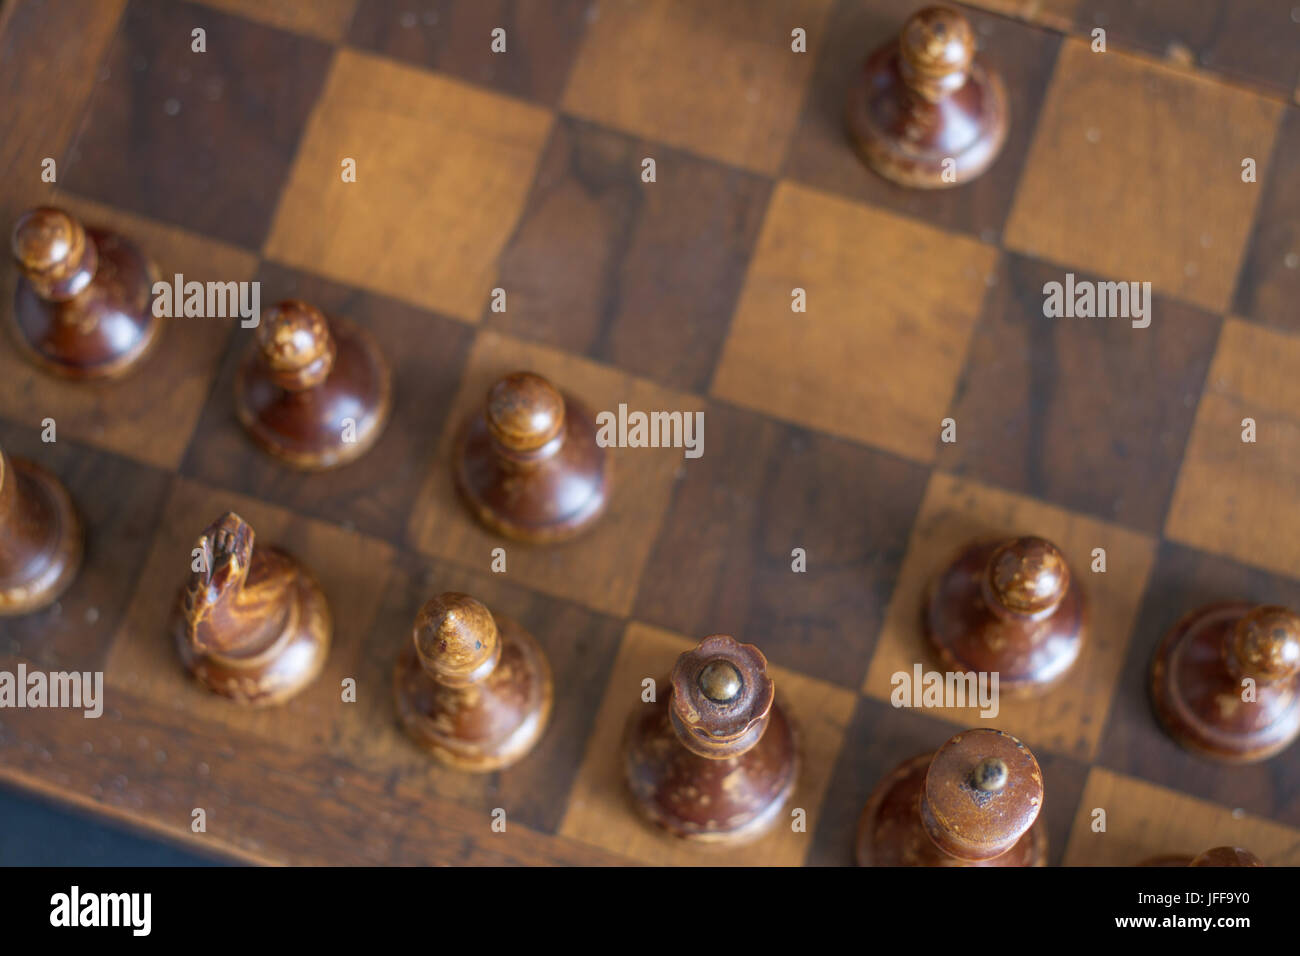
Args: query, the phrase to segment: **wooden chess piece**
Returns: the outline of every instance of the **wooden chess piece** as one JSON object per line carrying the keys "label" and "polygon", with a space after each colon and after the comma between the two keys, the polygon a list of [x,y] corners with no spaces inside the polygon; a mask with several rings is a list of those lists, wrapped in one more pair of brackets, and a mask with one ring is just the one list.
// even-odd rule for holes
{"label": "wooden chess piece", "polygon": [[923,608],[923,628],[946,670],[959,672],[998,673],[1000,691],[1023,695],[1041,692],[1061,679],[1077,659],[1086,634],[1086,610],[1083,595],[1060,550],[1043,538],[1028,536],[1001,542],[977,542],[966,548],[930,586]]}
{"label": "wooden chess piece", "polygon": [[449,591],[425,603],[414,620],[413,640],[405,644],[395,665],[394,685],[398,714],[405,729],[418,744],[448,766],[464,771],[491,772],[517,762],[531,750],[546,729],[552,708],[554,684],[545,653],[530,634],[509,617],[494,617],[484,605],[468,595]]}
{"label": "wooden chess piece", "polygon": [[320,672],[331,643],[332,619],[323,593],[313,577],[289,554],[269,545],[254,549],[254,531],[239,515],[228,513],[208,527],[198,541],[191,578],[178,597],[170,627],[183,663],[208,690],[243,704],[259,706],[282,703],[306,687]]}
{"label": "wooden chess piece", "polygon": [[1195,857],[1184,855],[1173,855],[1158,857],[1145,861],[1139,865],[1145,867],[1260,867],[1264,866],[1261,860],[1249,851],[1239,847],[1219,846],[1208,850]]}
{"label": "wooden chess piece", "polygon": [[153,286],[158,279],[157,268],[134,243],[108,230],[84,227],[76,218],[54,207],[38,207],[20,216],[12,235],[12,252],[20,273],[14,295],[13,319],[22,352],[43,369],[70,379],[85,380],[119,376],[141,361],[153,347],[161,329],[161,320],[153,315]]}
{"label": "wooden chess piece", "polygon": [[293,466],[305,469],[327,469],[350,463],[369,451],[383,431],[391,410],[391,373],[379,346],[367,329],[337,317],[327,318],[312,305],[293,299],[278,303],[259,324],[255,338],[239,367],[235,389],[237,416],[256,443],[266,451]]}
{"label": "wooden chess piece", "polygon": [[1186,615],[1165,635],[1153,658],[1149,683],[1155,711],[1170,735],[1183,746],[1199,754],[1229,762],[1252,762],[1267,759],[1292,744],[1300,730],[1300,617],[1284,607],[1231,603],[1214,604]]}
{"label": "wooden chess piece", "polygon": [[578,400],[560,392],[540,375],[519,371],[496,382],[489,391],[485,408],[472,416],[459,434],[455,456],[455,481],[458,489],[480,522],[500,534],[526,542],[543,543],[569,539],[589,527],[604,511],[608,497],[609,469],[604,448],[597,445],[594,415]]}
{"label": "wooden chess piece", "polygon": [[33,462],[8,457],[0,450],[0,616],[19,615],[39,610],[55,602],[75,578],[83,557],[83,530],[79,516],[65,487],[53,474]]}
{"label": "wooden chess piece", "polygon": [[1043,801],[1043,778],[1035,757],[1016,737],[991,729],[977,729],[956,734],[936,752],[906,760],[876,787],[862,811],[856,841],[856,861],[862,866],[1046,866],[1048,837],[1039,817]]}
{"label": "wooden chess piece", "polygon": [[670,677],[671,693],[630,719],[625,740],[625,772],[635,804],[648,819],[678,837],[707,842],[741,843],[757,838],[779,821],[782,809],[795,788],[799,759],[793,726],[775,697],[765,657],[755,646],[739,643],[729,636],[713,635],[679,657]]}
{"label": "wooden chess piece", "polygon": [[971,25],[962,14],[948,7],[932,6],[920,10],[907,21],[898,40],[885,45],[870,56],[850,87],[846,109],[848,131],[860,155],[878,174],[906,187],[941,188],[963,184],[979,176],[993,163],[1005,142],[1009,121],[1007,98],[1001,76],[978,55]]}

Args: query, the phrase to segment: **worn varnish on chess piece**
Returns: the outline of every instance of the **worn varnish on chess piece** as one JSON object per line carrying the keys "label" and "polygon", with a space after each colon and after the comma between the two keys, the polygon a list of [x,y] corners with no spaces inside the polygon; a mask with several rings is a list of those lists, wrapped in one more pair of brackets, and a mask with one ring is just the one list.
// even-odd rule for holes
{"label": "worn varnish on chess piece", "polygon": [[20,274],[15,291],[13,314],[16,336],[24,354],[46,371],[75,380],[99,379],[121,375],[140,362],[153,348],[161,329],[161,320],[152,314],[153,286],[158,279],[156,267],[134,243],[108,230],[88,228],[66,212],[52,207],[39,207],[24,214],[13,229],[12,249]]}
{"label": "worn varnish on chess piece", "polygon": [[1227,846],[1220,846],[1208,850],[1194,857],[1186,855],[1173,855],[1158,857],[1142,862],[1139,866],[1150,867],[1260,867],[1264,866],[1261,860],[1248,850],[1239,847]]}
{"label": "worn varnish on chess piece", "polygon": [[8,456],[0,450],[0,616],[26,614],[46,607],[58,599],[75,578],[83,557],[83,531],[81,521],[69,494],[58,478],[37,464]]}
{"label": "worn varnish on chess piece", "polygon": [[246,705],[270,705],[283,702],[307,686],[321,670],[332,640],[332,619],[323,593],[313,577],[289,554],[273,546],[254,547],[254,531],[240,516],[229,512],[206,529],[198,541],[188,583],[180,593],[172,616],[171,631],[184,664],[208,690]]}
{"label": "worn varnish on chess piece", "polygon": [[739,643],[729,636],[713,635],[679,657],[670,677],[671,692],[630,719],[625,740],[625,773],[635,804],[648,819],[676,836],[706,842],[743,842],[757,838],[781,819],[782,809],[795,788],[799,761],[794,728],[775,696],[765,657],[755,646]]}
{"label": "worn varnish on chess piece", "polygon": [[1005,541],[980,541],[964,549],[930,586],[923,606],[923,628],[945,669],[958,672],[999,673],[999,690],[1017,695],[1043,692],[1062,678],[1078,658],[1086,633],[1086,608],[1081,589],[1059,549],[1043,538],[1028,536]]}
{"label": "worn varnish on chess piece", "polygon": [[919,11],[907,21],[899,39],[874,52],[852,81],[845,110],[850,136],[862,157],[879,174],[906,187],[941,188],[966,183],[984,172],[996,158],[1005,140],[1009,122],[1007,99],[1001,78],[975,51],[976,43],[969,20],[952,8],[933,6]]}
{"label": "worn varnish on chess piece", "polygon": [[1289,746],[1300,732],[1300,616],[1284,607],[1233,603],[1214,604],[1183,617],[1164,638],[1154,654],[1150,676],[1150,692],[1157,715],[1171,736],[1182,745],[1199,754],[1230,762],[1248,762],[1266,759]]}
{"label": "worn varnish on chess piece", "polygon": [[932,755],[919,756],[903,763],[879,784],[867,802],[859,822],[855,850],[856,861],[863,866],[1046,866],[1047,834],[1039,818],[1044,796],[1041,770],[1032,753],[1016,738],[999,730],[979,729],[956,734]]}
{"label": "worn varnish on chess piece", "polygon": [[427,602],[416,616],[411,639],[401,648],[394,674],[394,689],[399,719],[414,741],[442,762],[461,771],[490,772],[511,765],[529,753],[547,727],[553,700],[553,682],[546,656],[534,638],[511,618],[493,615],[482,603],[463,593],[447,592]]}
{"label": "worn varnish on chess piece", "polygon": [[541,375],[519,371],[496,382],[489,391],[485,407],[473,415],[457,437],[454,466],[456,486],[476,517],[492,530],[520,541],[542,543],[563,540],[583,532],[602,514],[608,499],[609,471],[606,450],[597,444],[595,417],[579,400],[561,393]]}
{"label": "worn varnish on chess piece", "polygon": [[339,317],[328,317],[306,302],[288,299],[274,306],[259,324],[255,337],[240,366],[235,387],[236,410],[239,419],[258,446],[291,465],[306,469],[324,469],[343,465],[358,459],[376,443],[386,424],[391,410],[391,373],[381,350],[368,331]]}

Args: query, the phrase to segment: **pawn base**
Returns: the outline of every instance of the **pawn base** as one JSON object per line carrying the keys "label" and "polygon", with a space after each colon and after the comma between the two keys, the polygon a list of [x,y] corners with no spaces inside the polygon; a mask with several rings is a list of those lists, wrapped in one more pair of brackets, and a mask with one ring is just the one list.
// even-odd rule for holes
{"label": "pawn base", "polygon": [[742,844],[757,839],[776,824],[796,785],[799,761],[795,733],[779,702],[773,703],[766,731],[754,746],[739,756],[720,759],[705,758],[685,749],[671,726],[670,701],[664,698],[646,713],[632,716],[626,736],[624,768],[634,804],[646,819],[676,837],[706,843]]}
{"label": "pawn base", "polygon": [[529,753],[547,728],[553,704],[553,681],[546,655],[533,637],[512,619],[498,614],[495,618],[501,641],[501,658],[490,674],[483,680],[467,688],[453,688],[437,683],[424,671],[412,643],[405,644],[394,669],[394,691],[399,720],[414,742],[441,762],[461,771],[492,772],[513,764]]}
{"label": "pawn base", "polygon": [[19,572],[7,578],[0,578],[0,616],[22,615],[43,609],[59,599],[75,578],[83,558],[84,540],[81,519],[66,488],[55,476],[40,466],[26,460],[11,458],[9,462],[13,480],[17,482],[23,497],[37,505],[39,513],[26,518],[45,530],[44,546],[39,553],[28,558]]}
{"label": "pawn base", "polygon": [[1010,850],[994,858],[974,861],[960,860],[941,851],[926,832],[920,813],[920,803],[933,754],[926,754],[907,761],[897,768],[876,787],[865,806],[860,820],[855,843],[855,859],[859,866],[1012,867],[1047,865],[1047,837],[1043,821],[1038,818]]}
{"label": "pawn base", "polygon": [[1300,733],[1300,680],[1293,678],[1273,684],[1256,684],[1254,701],[1243,701],[1243,684],[1228,671],[1223,660],[1223,649],[1238,621],[1253,609],[1253,605],[1233,602],[1205,607],[1182,618],[1163,639],[1153,658],[1150,676],[1150,693],[1156,713],[1169,735],[1182,746],[1201,755],[1227,762],[1240,763],[1264,760],[1289,746]]}
{"label": "pawn base", "polygon": [[343,466],[360,458],[377,442],[387,423],[391,408],[391,375],[380,348],[368,331],[343,319],[332,318],[328,321],[337,352],[330,374],[320,386],[295,392],[283,389],[272,380],[255,345],[251,347],[241,366],[235,388],[237,416],[255,443],[265,451],[292,466],[306,470],[322,470]]}

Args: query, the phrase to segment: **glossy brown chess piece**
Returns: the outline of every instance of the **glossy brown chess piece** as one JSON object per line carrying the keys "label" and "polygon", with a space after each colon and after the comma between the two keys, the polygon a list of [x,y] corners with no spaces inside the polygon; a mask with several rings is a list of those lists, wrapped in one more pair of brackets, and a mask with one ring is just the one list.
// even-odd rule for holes
{"label": "glossy brown chess piece", "polygon": [[554,685],[546,656],[533,637],[510,617],[494,617],[484,605],[466,594],[447,592],[425,603],[416,617],[411,641],[404,643],[393,674],[398,715],[406,731],[423,748],[448,766],[467,771],[491,772],[517,762],[531,750],[546,729],[552,707]]}
{"label": "glossy brown chess piece", "polygon": [[387,362],[369,331],[338,317],[327,318],[315,308],[299,300],[286,300],[274,306],[258,325],[256,335],[239,368],[235,390],[237,416],[258,446],[289,464],[304,469],[327,469],[355,461],[374,445],[386,425],[391,407],[391,376]]}
{"label": "glossy brown chess piece", "polygon": [[700,841],[739,843],[757,838],[779,821],[783,807],[795,788],[799,759],[793,727],[775,696],[764,655],[755,646],[739,643],[729,636],[713,635],[679,657],[670,677],[671,693],[630,718],[625,741],[625,772],[635,804],[648,819],[676,836]]}
{"label": "glossy brown chess piece", "polygon": [[1164,638],[1153,656],[1149,687],[1156,713],[1171,736],[1182,745],[1201,755],[1235,763],[1264,760],[1289,746],[1300,732],[1300,616],[1281,606],[1256,607],[1246,603],[1219,603],[1196,611],[1183,617]]}
{"label": "glossy brown chess piece", "polygon": [[860,819],[855,848],[856,860],[860,866],[1046,866],[1047,842],[1045,826],[1038,820],[1043,802],[1043,778],[1036,758],[1017,738],[998,730],[978,729],[956,734],[935,753],[906,760],[879,784],[869,798]]}
{"label": "glossy brown chess piece", "polygon": [[141,361],[154,345],[161,330],[161,320],[153,315],[153,285],[158,280],[157,269],[137,246],[115,232],[85,227],[67,212],[51,207],[38,207],[20,217],[12,235],[12,251],[20,273],[15,291],[13,317],[18,341],[24,353],[45,370],[72,379],[83,380],[119,376]]}
{"label": "glossy brown chess piece", "polygon": [[289,554],[272,546],[254,547],[254,531],[239,515],[228,513],[204,530],[195,549],[190,580],[178,596],[170,627],[183,663],[208,690],[243,704],[260,706],[282,703],[308,685],[321,670],[332,639],[332,619],[323,593],[313,577]]}
{"label": "glossy brown chess piece", "polygon": [[57,600],[76,576],[83,554],[83,531],[79,516],[65,487],[52,473],[29,461],[9,457],[0,450],[0,616],[25,614],[42,609]]}
{"label": "glossy brown chess piece", "polygon": [[1154,858],[1143,862],[1141,866],[1150,867],[1263,867],[1262,861],[1251,852],[1242,848],[1229,846],[1222,846],[1210,849],[1195,857],[1184,855],[1171,855]]}
{"label": "glossy brown chess piece", "polygon": [[881,175],[905,187],[940,188],[966,183],[982,174],[995,160],[1006,138],[1009,120],[1007,98],[1001,78],[976,52],[975,38],[969,21],[955,9],[933,5],[919,11],[906,22],[899,38],[873,53],[853,81],[847,98],[846,117],[850,136],[863,159]]}
{"label": "glossy brown chess piece", "polygon": [[579,400],[561,393],[542,376],[519,371],[496,382],[489,391],[484,409],[474,414],[459,433],[454,463],[456,486],[478,519],[497,533],[523,541],[541,543],[568,539],[588,528],[603,512],[608,498],[609,468],[605,450],[597,444],[595,417]]}
{"label": "glossy brown chess piece", "polygon": [[1030,536],[1004,541],[978,541],[961,552],[930,586],[923,607],[923,629],[946,670],[960,672],[999,673],[999,691],[1024,695],[1043,691],[1061,679],[1077,659],[1086,634],[1086,610],[1083,595],[1061,552],[1045,539]]}

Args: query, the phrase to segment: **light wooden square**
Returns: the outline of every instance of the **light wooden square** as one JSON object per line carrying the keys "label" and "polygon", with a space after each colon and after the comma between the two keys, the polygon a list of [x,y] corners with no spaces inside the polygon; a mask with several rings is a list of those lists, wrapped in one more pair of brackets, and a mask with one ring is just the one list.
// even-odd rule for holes
{"label": "light wooden square", "polygon": [[[498,255],[519,216],[553,117],[549,111],[437,75],[345,49],[338,54],[303,139],[264,250],[269,258],[471,322],[477,321],[491,289]],[[348,158],[356,160],[356,182],[344,182],[342,162]]]}
{"label": "light wooden square", "polygon": [[[625,131],[769,175],[778,171],[795,126],[813,67],[819,28],[830,5],[826,0],[631,0],[616,0],[596,6],[563,100],[566,111]],[[799,27],[807,31],[808,53],[792,51],[792,30]],[[665,166],[657,175],[670,176],[672,171]]]}
{"label": "light wooden square", "polygon": [[[918,661],[924,671],[943,671],[922,630],[922,604],[926,587],[968,543],[981,538],[1037,534],[1059,546],[1084,592],[1090,623],[1082,653],[1067,677],[1042,697],[1018,699],[1000,693],[997,717],[982,717],[979,708],[940,709],[928,712],[961,728],[989,727],[1013,733],[1033,749],[1051,750],[1086,760],[1096,755],[1109,706],[1124,661],[1127,644],[1157,547],[1152,538],[1025,497],[936,472],[932,477],[914,528],[864,687],[865,693],[888,703],[894,688],[890,677],[899,671],[911,675]],[[1106,549],[1106,572],[1092,572],[1093,549]]]}
{"label": "light wooden square", "polygon": [[[815,429],[854,439],[920,462],[932,462],[944,415],[952,396],[997,255],[994,247],[785,181],[774,194],[712,385],[712,395]],[[806,290],[807,312],[792,312],[793,289]]]}
{"label": "light wooden square", "polygon": [[[1300,831],[1140,780],[1095,767],[1090,772],[1072,826],[1063,862],[1066,866],[1134,866],[1158,857],[1178,855],[1194,856],[1217,846],[1236,846],[1251,851],[1267,866],[1300,866]],[[1105,810],[1105,830],[1100,832],[1093,829],[1097,809]]]}
{"label": "light wooden square", "polygon": [[[792,719],[798,737],[801,760],[796,788],[782,817],[767,834],[748,844],[732,847],[702,845],[674,838],[645,821],[634,807],[623,774],[623,736],[628,720],[642,703],[642,680],[653,678],[659,693],[669,693],[667,679],[678,656],[692,648],[697,641],[634,621],[627,627],[588,746],[584,761],[569,798],[561,834],[652,865],[800,865],[810,847],[821,803],[855,703],[853,693],[782,668],[768,667],[780,702]],[[797,807],[806,810],[806,832],[795,832],[792,813]]]}
{"label": "light wooden square", "polygon": [[[1152,281],[1154,290],[1218,312],[1227,309],[1250,231],[1284,104],[1215,80],[1113,50],[1093,54],[1087,39],[1075,38],[1064,42],[1006,231],[1006,246],[1075,269],[1122,281]],[[1242,161],[1249,157],[1257,161],[1257,183],[1242,182]]]}
{"label": "light wooden square", "polygon": [[201,0],[205,5],[280,28],[330,41],[338,41],[342,38],[353,16],[358,0],[251,0]]}
{"label": "light wooden square", "polygon": [[[1290,577],[1300,574],[1300,375],[1300,339],[1244,321],[1228,320],[1224,324],[1183,462],[1166,523],[1167,537]],[[1256,442],[1243,442],[1244,419],[1255,421]]]}

